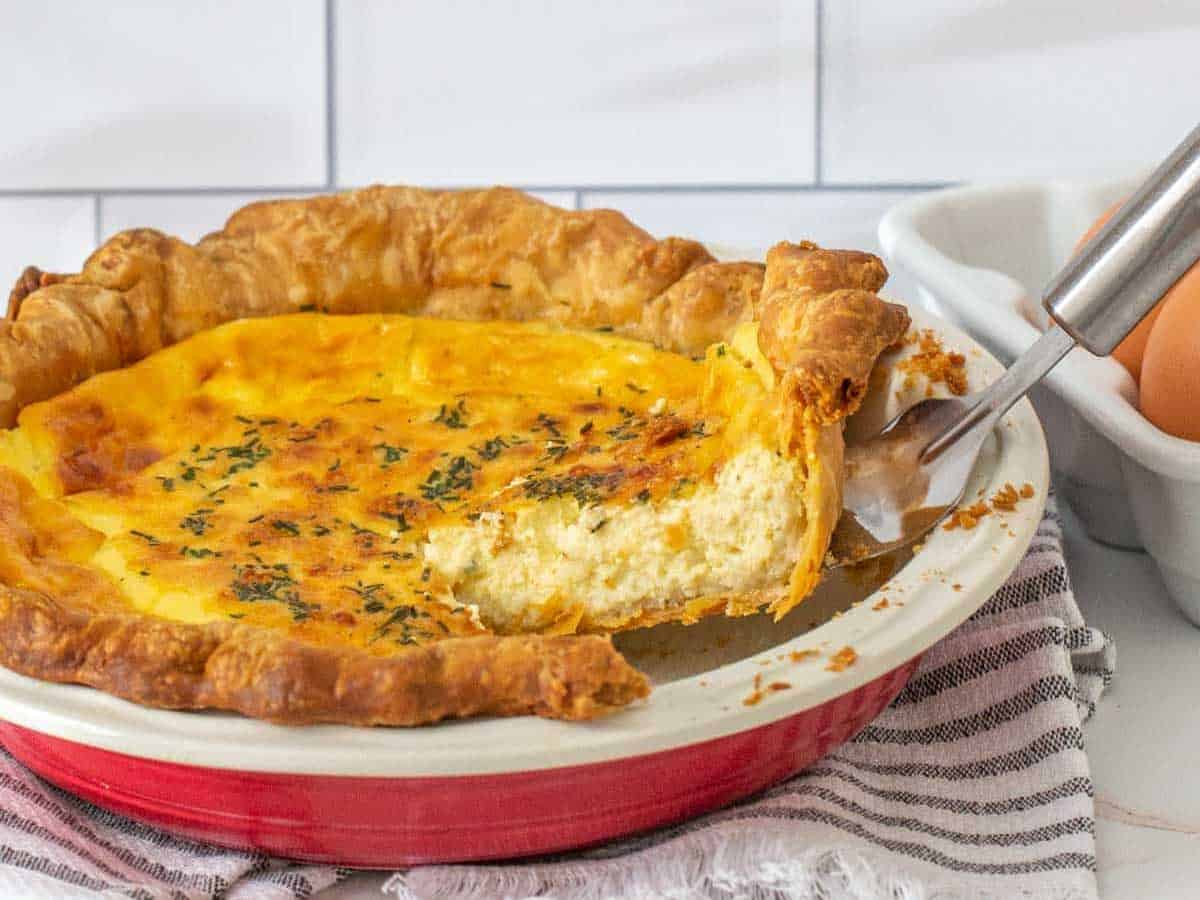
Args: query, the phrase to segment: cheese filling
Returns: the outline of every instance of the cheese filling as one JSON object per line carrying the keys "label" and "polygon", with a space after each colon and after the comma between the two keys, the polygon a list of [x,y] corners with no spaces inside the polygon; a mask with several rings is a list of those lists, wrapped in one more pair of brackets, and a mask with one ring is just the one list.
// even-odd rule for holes
{"label": "cheese filling", "polygon": [[230,620],[286,632],[308,642],[357,646],[379,655],[461,634],[624,627],[665,608],[784,590],[806,533],[803,466],[772,449],[773,421],[751,334],[696,361],[602,331],[571,331],[539,323],[434,321],[388,315],[296,316],[238,322],[213,329],[22,412],[18,428],[0,437],[0,477],[47,498],[44,514],[72,522],[72,559],[53,590],[182,622]]}
{"label": "cheese filling", "polygon": [[424,559],[451,583],[457,600],[479,606],[485,620],[504,631],[519,629],[532,618],[543,618],[546,605],[576,606],[589,621],[615,624],[696,597],[754,591],[783,584],[795,561],[804,525],[801,483],[794,466],[760,446],[743,451],[721,467],[713,482],[655,504],[581,507],[571,499],[560,499],[502,514],[482,515],[476,522],[432,529],[424,549]]}

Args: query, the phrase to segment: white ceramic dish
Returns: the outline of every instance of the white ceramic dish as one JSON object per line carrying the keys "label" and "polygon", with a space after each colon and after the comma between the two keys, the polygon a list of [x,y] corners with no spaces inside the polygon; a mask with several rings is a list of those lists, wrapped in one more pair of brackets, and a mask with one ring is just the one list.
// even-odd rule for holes
{"label": "white ceramic dish", "polygon": [[[1040,290],[1066,258],[1081,235],[1107,207],[1129,194],[1141,179],[1133,176],[1095,183],[1041,182],[950,189],[908,200],[889,211],[880,224],[880,239],[890,260],[916,278],[924,306],[964,327],[1000,358],[1009,361],[1031,344],[1047,321],[1038,301]],[[1047,430],[1056,482],[1093,537],[1119,547],[1144,548],[1152,555],[1177,606],[1195,623],[1200,625],[1200,444],[1175,438],[1159,430],[1138,412],[1134,381],[1116,361],[1075,349],[1031,396]]]}
{"label": "white ceramic dish", "polygon": [[[793,715],[850,692],[912,660],[973,613],[1016,567],[1036,529],[1048,486],[1048,463],[1042,430],[1028,402],[1014,408],[987,447],[970,485],[970,496],[992,494],[1006,483],[1032,483],[1037,494],[1012,513],[984,518],[974,530],[935,530],[909,563],[875,593],[848,578],[833,578],[778,626],[765,617],[731,620],[720,618],[688,628],[668,626],[622,637],[623,649],[657,684],[649,701],[595,723],[570,724],[533,718],[474,720],[418,729],[374,729],[333,726],[294,729],[227,714],[180,713],[144,708],[83,687],[49,684],[0,669],[0,718],[39,733],[137,757],[195,766],[255,772],[394,777],[479,775],[579,765],[652,753],[743,732]],[[962,333],[917,309],[916,325],[941,331],[947,346],[965,351],[972,380],[995,378],[999,365]],[[898,373],[865,415],[879,423],[925,394],[923,383],[902,390]],[[766,695],[758,705],[743,704],[757,675],[766,683],[785,679],[793,688]],[[841,672],[826,670],[827,656],[848,645],[857,650],[858,662]],[[795,663],[788,652],[814,648],[822,653],[818,658]],[[891,601],[886,609],[872,609],[882,592]],[[825,622],[832,609],[846,611]]]}

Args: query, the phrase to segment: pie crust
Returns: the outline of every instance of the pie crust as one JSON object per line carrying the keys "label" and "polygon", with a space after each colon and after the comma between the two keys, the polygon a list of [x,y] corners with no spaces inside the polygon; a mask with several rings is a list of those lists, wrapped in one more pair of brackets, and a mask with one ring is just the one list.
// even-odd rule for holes
{"label": "pie crust", "polygon": [[[379,313],[466,320],[546,320],[572,328],[606,329],[679,353],[697,356],[713,345],[747,340],[744,325],[754,326],[746,366],[759,359],[770,382],[781,453],[799,460],[807,471],[805,543],[786,589],[699,598],[696,604],[663,608],[637,618],[591,623],[597,634],[523,634],[452,637],[385,656],[300,641],[268,629],[224,621],[191,624],[113,608],[78,557],[87,537],[17,473],[0,466],[0,662],[19,672],[47,680],[85,684],[143,704],[176,709],[219,708],[279,722],[413,725],[451,717],[530,714],[585,720],[647,695],[648,683],[613,647],[606,633],[672,619],[687,621],[715,612],[742,614],[766,606],[780,616],[814,588],[840,506],[842,420],[859,406],[876,357],[908,329],[908,313],[876,296],[888,273],[869,253],[823,250],[812,244],[778,244],[763,263],[719,263],[697,242],[676,238],[656,240],[614,211],[562,211],[511,189],[451,192],[375,186],[346,194],[250,205],[194,246],[146,228],[118,234],[90,257],[79,274],[58,275],[27,268],[11,293],[7,320],[0,328],[0,425],[13,427],[22,408],[59,395],[96,374],[129,366],[154,352],[231,320],[312,311],[328,314]],[[738,395],[710,398],[736,414]],[[147,462],[124,461],[131,471]]]}

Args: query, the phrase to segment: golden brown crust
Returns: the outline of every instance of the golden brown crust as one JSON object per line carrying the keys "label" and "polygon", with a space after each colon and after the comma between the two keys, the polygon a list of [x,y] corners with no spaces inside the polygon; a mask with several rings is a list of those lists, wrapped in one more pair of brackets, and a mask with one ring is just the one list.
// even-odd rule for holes
{"label": "golden brown crust", "polygon": [[120,233],[95,252],[79,274],[25,296],[8,333],[0,336],[0,425],[11,426],[20,407],[56,394],[98,372],[131,363],[164,346],[231,319],[318,309],[332,313],[391,312],[464,319],[549,319],[584,327],[608,325],[636,337],[654,339],[663,321],[671,322],[675,350],[700,351],[709,328],[701,324],[693,334],[684,315],[658,313],[652,322],[642,322],[647,305],[695,267],[713,261],[701,244],[672,237],[658,242],[613,211],[574,212],[559,210],[511,189],[453,192],[378,187],[340,195],[253,204],[232,216],[226,228],[192,246],[147,228]]}
{"label": "golden brown crust", "polygon": [[0,585],[0,634],[4,665],[23,674],[51,681],[85,684],[138,703],[173,709],[220,708],[288,725],[333,722],[360,725],[418,725],[450,717],[533,714],[575,720],[592,718],[648,695],[648,681],[622,658],[606,636],[540,636],[452,638],[387,658],[297,642],[261,628],[228,624],[188,625],[138,615],[87,612],[73,609],[33,591]]}
{"label": "golden brown crust", "polygon": [[20,309],[20,305],[25,297],[37,290],[41,286],[41,279],[44,273],[35,266],[27,266],[18,277],[10,292],[6,316],[9,321],[15,319]]}
{"label": "golden brown crust", "polygon": [[694,268],[660,294],[648,302],[635,328],[625,328],[632,336],[650,340],[663,347],[685,353],[697,352],[714,343],[727,339],[736,325],[754,317],[763,281],[763,264],[748,262],[710,263]]}
{"label": "golden brown crust", "polygon": [[759,312],[761,346],[773,366],[783,376],[785,388],[795,392],[806,408],[814,410],[822,422],[839,421],[856,411],[866,390],[868,377],[878,355],[904,335],[910,321],[905,307],[881,301],[876,293],[887,279],[887,270],[876,256],[855,251],[827,251],[806,242],[798,245],[783,243],[775,246],[768,254]]}
{"label": "golden brown crust", "polygon": [[[678,352],[693,353],[728,337],[738,323],[759,319],[759,345],[795,406],[791,431],[809,469],[805,565],[785,594],[707,599],[683,619],[716,611],[745,612],[766,602],[780,615],[813,587],[840,504],[841,418],[856,407],[875,356],[905,330],[907,314],[874,296],[887,272],[871,255],[781,243],[760,263],[716,263],[699,243],[675,238],[656,240],[613,211],[570,212],[556,209],[512,190],[443,192],[377,187],[335,196],[254,204],[233,215],[225,228],[193,246],[146,228],[119,234],[94,253],[77,276],[54,276],[28,269],[10,296],[9,321],[0,325],[0,425],[11,426],[22,407],[61,392],[98,372],[125,366],[171,343],[228,320],[316,309],[332,313],[381,312],[473,319],[548,319],[574,326],[605,326]],[[415,724],[452,716],[531,713],[585,719],[647,694],[646,681],[600,636],[455,638],[388,658],[307,645],[249,625],[183,625],[61,598],[52,581],[14,578],[6,567],[0,582],[0,661],[16,670],[49,680],[85,683],[142,703],[173,708],[221,707],[280,722],[334,721],[358,724]],[[43,563],[36,537],[0,541],[6,556],[34,574]],[[10,504],[0,511],[11,529],[27,529]]]}
{"label": "golden brown crust", "polygon": [[855,407],[874,357],[903,331],[903,308],[882,303],[874,294],[887,275],[881,261],[868,254],[781,243],[769,255],[765,278],[759,263],[716,263],[700,243],[676,238],[655,240],[618,213],[607,210],[576,212],[557,209],[511,189],[453,192],[377,187],[346,194],[253,204],[234,214],[225,228],[192,246],[147,228],[119,233],[91,256],[79,275],[44,278],[23,277],[9,302],[12,322],[0,336],[0,426],[11,426],[22,406],[54,395],[96,373],[129,364],[162,347],[232,319],[318,309],[332,313],[393,312],[451,318],[549,319],[580,327],[606,326],[677,352],[696,353],[759,310],[764,351],[780,373],[798,369],[797,385],[806,400],[819,403],[830,421]]}

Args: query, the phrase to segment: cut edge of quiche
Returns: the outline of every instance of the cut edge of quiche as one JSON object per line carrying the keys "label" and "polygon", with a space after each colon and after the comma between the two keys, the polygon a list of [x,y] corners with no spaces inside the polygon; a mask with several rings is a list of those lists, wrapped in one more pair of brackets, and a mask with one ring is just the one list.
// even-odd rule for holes
{"label": "cut edge of quiche", "polygon": [[842,421],[860,403],[874,359],[908,329],[907,312],[877,298],[887,270],[870,254],[780,243],[761,264],[716,262],[694,241],[655,240],[612,211],[561,211],[510,189],[452,192],[373,188],[334,196],[251,205],[194,247],[148,229],[121,233],[96,252],[76,276],[26,270],[14,291],[0,341],[0,415],[12,429],[0,445],[0,663],[34,677],[87,684],[155,707],[229,709],[274,721],[404,725],[482,714],[589,718],[647,695],[648,683],[610,644],[611,631],[714,614],[785,613],[815,588],[841,503]]}

